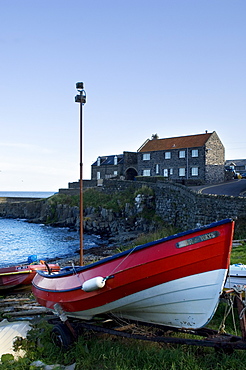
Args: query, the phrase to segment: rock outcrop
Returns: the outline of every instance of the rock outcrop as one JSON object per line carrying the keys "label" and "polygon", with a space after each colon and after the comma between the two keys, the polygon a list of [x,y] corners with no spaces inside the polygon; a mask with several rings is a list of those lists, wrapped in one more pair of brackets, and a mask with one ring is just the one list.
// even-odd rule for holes
{"label": "rock outcrop", "polygon": [[[120,207],[101,206],[99,199],[95,206],[84,207],[84,233],[92,233],[110,237],[132,233],[145,233],[153,231],[161,225],[169,225],[182,230],[187,230],[219,220],[226,218],[237,218],[236,227],[244,227],[246,218],[246,198],[220,195],[213,195],[199,194],[182,185],[166,181],[151,183],[136,181],[105,180],[103,185],[99,190],[96,186],[93,190],[111,196],[115,194],[120,195],[125,191],[131,192],[131,201],[128,201],[129,197],[120,202]],[[59,227],[68,227],[77,230],[79,229],[79,206],[75,203],[57,201],[52,197],[47,199],[23,200],[16,200],[5,198],[0,199],[0,217],[17,218],[27,219],[31,222],[43,223]],[[152,191],[143,191],[143,189]]]}
{"label": "rock outcrop", "polygon": [[[104,237],[111,238],[111,242],[118,240],[126,242],[136,237],[139,233],[151,231],[155,229],[156,225],[153,219],[147,219],[143,217],[143,213],[153,212],[155,208],[155,198],[152,196],[138,196],[133,207],[127,203],[121,211],[117,212],[101,207],[89,207],[84,209],[84,232],[90,234],[96,234]],[[56,227],[68,227],[75,230],[79,230],[80,216],[79,207],[66,204],[55,204],[46,199],[23,201],[19,200],[9,202],[7,200],[0,202],[0,217],[9,218],[15,218],[26,219],[30,222],[47,224]]]}

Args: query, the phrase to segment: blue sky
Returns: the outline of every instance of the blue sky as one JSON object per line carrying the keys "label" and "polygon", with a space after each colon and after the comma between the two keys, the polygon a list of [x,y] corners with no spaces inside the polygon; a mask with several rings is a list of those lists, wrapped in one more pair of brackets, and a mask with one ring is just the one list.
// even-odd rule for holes
{"label": "blue sky", "polygon": [[246,0],[92,0],[88,1],[50,0],[0,0],[0,50],[1,54],[0,89],[0,191],[56,191],[79,179],[79,105],[74,102],[76,81],[84,81],[88,101],[84,107],[84,178],[89,179],[91,165],[99,155],[121,154],[125,151],[136,151],[148,137],[155,133],[161,138],[216,131],[225,147],[227,159],[246,158],[246,94],[245,90],[246,82],[245,72],[246,60]]}

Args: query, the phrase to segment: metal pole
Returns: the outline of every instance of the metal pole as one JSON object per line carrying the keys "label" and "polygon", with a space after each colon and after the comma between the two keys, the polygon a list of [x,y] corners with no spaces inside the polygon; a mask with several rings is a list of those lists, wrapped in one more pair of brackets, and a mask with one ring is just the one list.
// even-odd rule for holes
{"label": "metal pole", "polygon": [[80,265],[83,266],[83,137],[82,112],[83,114],[82,108],[83,104],[82,103],[82,92],[80,92],[81,96],[80,109]]}
{"label": "metal pole", "polygon": [[80,82],[76,83],[76,88],[80,94],[75,96],[75,102],[80,103],[80,135],[79,133],[80,139],[80,180],[79,178],[80,184],[80,265],[83,266],[83,157],[82,159],[83,153],[83,126],[82,122],[83,116],[83,112],[82,107],[84,106],[82,105],[86,103],[86,95],[83,82]]}

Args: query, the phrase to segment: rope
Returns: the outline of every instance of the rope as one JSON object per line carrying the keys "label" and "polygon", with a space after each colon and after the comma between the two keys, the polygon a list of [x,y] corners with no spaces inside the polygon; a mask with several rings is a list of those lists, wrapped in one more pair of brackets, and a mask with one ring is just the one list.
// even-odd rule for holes
{"label": "rope", "polygon": [[241,321],[241,319],[242,319],[246,309],[246,307],[244,307],[240,313],[239,317]]}
{"label": "rope", "polygon": [[234,311],[232,308],[232,317],[234,329],[235,334],[237,335],[236,323],[235,318]]}
{"label": "rope", "polygon": [[112,273],[114,273],[116,269],[118,269],[119,266],[131,255],[136,248],[138,246],[135,246],[125,257],[125,259],[124,257],[122,261],[121,259],[121,261],[112,271],[110,275],[110,276],[114,274]]}
{"label": "rope", "polygon": [[232,311],[232,316],[234,328],[236,334],[237,336],[237,333],[235,319],[233,310],[234,296],[233,299],[230,297],[227,302],[228,304],[225,309],[224,317],[223,318],[219,327],[218,332],[219,333],[226,333],[225,328],[225,322],[231,311]]}

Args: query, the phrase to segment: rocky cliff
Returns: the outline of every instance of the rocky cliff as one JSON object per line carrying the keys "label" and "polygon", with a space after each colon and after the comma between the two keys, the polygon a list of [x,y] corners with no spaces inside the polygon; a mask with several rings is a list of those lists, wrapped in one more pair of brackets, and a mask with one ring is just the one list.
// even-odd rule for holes
{"label": "rocky cliff", "polygon": [[[161,225],[167,225],[174,226],[181,230],[185,230],[197,227],[198,224],[203,225],[225,218],[238,218],[236,226],[246,221],[246,198],[223,196],[213,196],[198,194],[183,185],[173,184],[169,182],[161,182],[154,184],[137,182],[105,180],[103,186],[99,188],[95,187],[93,197],[98,193],[106,195],[111,199],[116,193],[119,197],[120,207],[111,207],[110,202],[107,207],[98,201],[85,206],[84,213],[84,232],[110,236],[153,231]],[[79,210],[78,203],[65,202],[59,201],[60,194],[47,199],[31,200],[22,201],[18,200],[0,199],[0,217],[20,218],[27,219],[32,222],[49,224],[55,226],[79,229]],[[122,199],[121,194],[127,191],[129,198]],[[151,188],[151,192],[142,192],[147,189]]]}
{"label": "rocky cliff", "polygon": [[[155,198],[152,196],[146,196],[140,195],[136,197],[135,203],[130,206],[127,202],[121,210],[116,212],[111,209],[107,209],[101,206],[95,207],[86,207],[84,210],[84,232],[90,234],[95,234],[110,237],[112,242],[119,239],[123,242],[130,240],[135,237],[140,233],[154,230],[157,226],[156,222],[152,219],[146,219],[143,214],[153,212],[155,208]],[[75,230],[79,230],[79,220],[80,214],[78,205],[74,205],[58,203],[57,196],[53,198],[33,200],[12,199],[11,201],[6,198],[0,200],[0,217],[7,218],[17,218],[24,219],[34,223],[42,223],[57,227],[68,227]]]}

